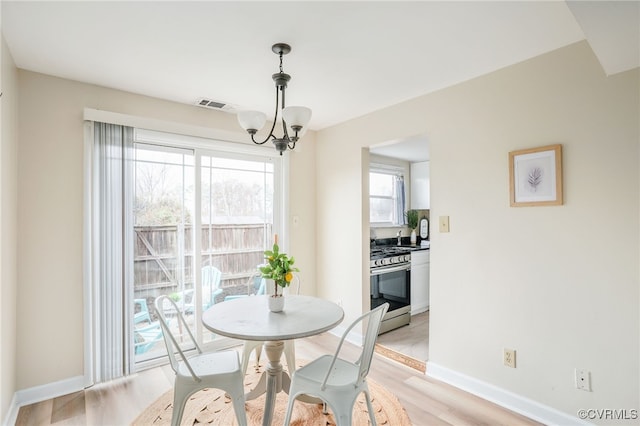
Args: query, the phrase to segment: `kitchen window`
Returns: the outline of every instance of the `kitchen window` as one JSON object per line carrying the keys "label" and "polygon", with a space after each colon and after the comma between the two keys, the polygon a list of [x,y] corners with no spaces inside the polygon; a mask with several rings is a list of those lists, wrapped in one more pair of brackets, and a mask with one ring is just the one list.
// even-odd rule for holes
{"label": "kitchen window", "polygon": [[370,218],[371,225],[378,226],[396,226],[405,224],[404,212],[405,208],[404,179],[403,175],[394,170],[372,169],[369,175]]}

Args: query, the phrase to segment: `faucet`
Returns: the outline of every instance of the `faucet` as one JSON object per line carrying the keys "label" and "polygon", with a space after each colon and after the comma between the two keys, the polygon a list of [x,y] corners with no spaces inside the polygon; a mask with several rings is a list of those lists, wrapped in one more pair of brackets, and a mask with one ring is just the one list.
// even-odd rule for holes
{"label": "faucet", "polygon": [[399,246],[401,245],[402,231],[403,230],[399,230],[397,233],[397,239],[398,237],[397,244]]}

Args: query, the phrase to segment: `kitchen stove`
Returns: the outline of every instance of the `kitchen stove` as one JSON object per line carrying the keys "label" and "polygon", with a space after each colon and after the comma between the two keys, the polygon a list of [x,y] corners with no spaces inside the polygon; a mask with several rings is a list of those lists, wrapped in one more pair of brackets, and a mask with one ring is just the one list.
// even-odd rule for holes
{"label": "kitchen stove", "polygon": [[380,328],[380,334],[410,323],[410,280],[411,254],[412,248],[396,246],[375,246],[370,249],[370,261],[371,309],[385,303],[389,303],[389,309],[383,318]]}
{"label": "kitchen stove", "polygon": [[406,262],[410,262],[410,252],[413,248],[393,246],[386,247],[376,247],[370,249],[370,267],[375,268],[373,267],[383,266]]}

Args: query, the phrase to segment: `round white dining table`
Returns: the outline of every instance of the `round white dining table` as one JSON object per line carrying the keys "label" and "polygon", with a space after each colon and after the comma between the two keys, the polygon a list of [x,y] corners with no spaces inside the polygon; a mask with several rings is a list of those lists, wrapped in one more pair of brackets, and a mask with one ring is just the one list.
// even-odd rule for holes
{"label": "round white dining table", "polygon": [[271,312],[268,307],[268,294],[234,299],[213,305],[203,313],[202,322],[205,328],[217,334],[243,340],[265,341],[265,350],[269,361],[265,372],[256,387],[245,396],[248,401],[266,392],[263,426],[271,425],[276,394],[281,391],[288,392],[290,385],[290,376],[284,372],[280,361],[284,347],[284,340],[306,337],[318,334],[333,328],[344,319],[344,310],[335,303],[323,299],[300,295],[290,295],[286,296],[283,312]]}

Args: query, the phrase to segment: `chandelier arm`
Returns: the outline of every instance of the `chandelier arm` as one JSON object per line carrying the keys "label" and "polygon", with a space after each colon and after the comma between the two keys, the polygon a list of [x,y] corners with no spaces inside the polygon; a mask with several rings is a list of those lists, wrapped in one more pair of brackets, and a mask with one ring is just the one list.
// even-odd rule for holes
{"label": "chandelier arm", "polygon": [[274,118],[272,126],[268,136],[267,137],[267,141],[270,137],[274,139],[276,138],[273,133],[277,122],[278,116],[278,109],[279,95],[278,88],[276,85],[276,98],[275,107]]}
{"label": "chandelier arm", "polygon": [[[288,140],[286,141],[290,140],[290,138],[287,131],[287,127],[286,123],[284,119],[284,115],[283,114],[282,121],[283,139]],[[285,87],[284,85],[281,89],[282,94],[281,105],[281,110],[283,111],[285,107]]]}
{"label": "chandelier arm", "polygon": [[271,138],[275,139],[275,137],[273,134],[274,129],[277,122],[278,112],[278,104],[279,100],[278,87],[276,87],[276,104],[274,120],[271,129],[269,133],[263,141],[259,142],[254,139],[254,135],[251,135],[251,138],[254,143],[257,144],[261,145],[265,143]]}
{"label": "chandelier arm", "polygon": [[269,138],[268,136],[265,140],[264,140],[260,142],[255,140],[254,135],[255,134],[251,134],[251,140],[256,144],[261,145],[267,142]]}

